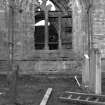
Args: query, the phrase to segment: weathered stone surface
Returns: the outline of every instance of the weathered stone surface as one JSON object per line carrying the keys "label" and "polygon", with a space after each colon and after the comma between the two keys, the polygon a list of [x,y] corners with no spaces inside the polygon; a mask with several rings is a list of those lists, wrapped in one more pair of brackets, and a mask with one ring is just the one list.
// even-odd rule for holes
{"label": "weathered stone surface", "polygon": [[5,13],[3,12],[4,13],[0,13],[0,60],[4,60],[8,59],[8,31],[6,27],[5,20]]}
{"label": "weathered stone surface", "polygon": [[[24,60],[22,61],[16,61],[15,63],[19,64],[20,68],[20,71],[23,73],[32,73],[48,71],[49,72],[55,72],[54,70],[56,69],[56,72],[61,72],[67,71],[70,72],[71,70],[71,69],[75,71],[80,67],[81,67],[81,59],[79,62],[79,58],[81,58],[81,56],[77,56],[80,54],[75,53],[70,50],[64,50],[69,46],[63,45],[63,50],[53,51],[45,51],[39,50],[41,51],[36,51],[34,45],[34,29],[32,26],[34,23],[30,14],[31,13],[26,13],[24,10],[22,13],[18,13],[18,11],[15,15],[15,19],[14,36],[14,59],[17,60]],[[83,36],[87,35],[86,31],[86,27],[82,25],[82,21],[85,25],[85,19],[84,21],[86,11],[84,14],[83,14],[82,10],[78,12],[82,12],[81,13],[77,13],[77,9],[76,5],[75,3],[73,18],[73,25],[74,29],[73,30],[73,34],[65,33],[65,26],[69,27],[70,23],[70,19],[64,19],[64,21],[62,21],[62,33],[61,37],[63,41],[69,41],[73,35],[74,46],[77,48],[76,49],[75,51],[80,53],[83,52],[82,41]],[[5,38],[4,39],[4,35],[1,35],[1,39],[0,40],[2,40],[0,46],[1,46],[0,58],[4,59],[8,57],[7,44],[5,48],[5,41],[6,39],[6,45],[8,42],[8,38],[7,33]],[[63,4],[63,1],[58,2],[55,3],[61,4],[57,7],[63,11],[62,14],[65,11],[67,11],[66,3]],[[53,23],[53,24],[56,28],[58,31],[58,28],[57,23]],[[8,33],[6,30],[2,30],[5,32],[5,31]],[[61,9],[62,6],[64,10]],[[79,7],[82,8],[82,7],[83,6]],[[2,29],[7,29],[5,28],[4,28]],[[3,27],[2,24],[1,26]],[[1,23],[1,19],[0,21]],[[5,49],[7,50],[4,50]],[[24,61],[25,60],[27,61]],[[34,61],[31,61],[32,60]],[[51,68],[51,71],[50,70]]]}
{"label": "weathered stone surface", "polygon": [[51,74],[56,73],[54,74],[58,73],[71,74],[71,72],[74,73],[72,72],[77,72],[78,74],[78,72],[81,68],[81,64],[78,64],[81,62],[73,61],[33,61],[35,62],[31,61],[28,61],[24,62],[21,61],[16,63],[19,64],[20,68],[20,73],[23,74],[30,74],[43,73],[47,73]]}
{"label": "weathered stone surface", "polygon": [[94,0],[93,1],[93,5],[94,7],[92,11],[92,18],[93,22],[92,20],[93,26],[93,37],[94,35],[93,39],[94,43],[94,47],[100,48],[102,51],[101,50],[102,54],[102,57],[105,57],[105,51],[104,53],[105,47],[105,41],[104,43],[105,39],[105,0],[96,0],[98,1]]}

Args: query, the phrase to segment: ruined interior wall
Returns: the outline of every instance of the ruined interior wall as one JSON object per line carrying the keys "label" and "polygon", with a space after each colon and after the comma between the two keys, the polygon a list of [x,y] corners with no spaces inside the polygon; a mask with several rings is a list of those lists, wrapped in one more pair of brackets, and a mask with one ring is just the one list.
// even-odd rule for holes
{"label": "ruined interior wall", "polygon": [[[31,17],[29,13],[23,12],[25,13],[19,14],[16,17],[16,29],[17,31],[15,33],[15,45],[14,60],[20,60],[15,62],[18,64],[19,64],[21,73],[32,73],[30,74],[46,72],[51,73],[67,73],[76,72],[77,67],[79,71],[80,68],[78,67],[82,67],[79,65],[81,65],[79,61],[80,58],[72,51],[68,50],[56,51],[36,51],[34,47],[34,34],[33,27],[30,25],[34,24]],[[64,32],[62,35],[63,38],[67,39],[67,37]],[[56,22],[55,27],[59,28],[58,27]],[[62,25],[64,28],[63,22]],[[67,25],[67,21],[65,24]],[[26,61],[23,61],[24,59]],[[72,62],[71,60],[72,58]],[[20,61],[21,59],[22,61]],[[34,61],[31,61],[32,60]]]}
{"label": "ruined interior wall", "polygon": [[[21,13],[17,12],[15,14],[15,19],[14,36],[14,63],[19,65],[20,67],[20,72],[22,73],[26,73],[31,74],[44,72],[53,73],[69,73],[76,72],[76,70],[80,70],[81,64],[80,59],[81,61],[81,56],[80,56],[72,51],[68,50],[56,51],[36,51],[34,47],[34,30],[32,26],[33,22],[34,23],[30,14],[30,13],[24,11],[24,12]],[[0,59],[8,59],[8,40],[8,32],[6,29],[5,36],[4,34],[2,40],[1,41],[0,47],[1,47],[0,55]],[[6,46],[4,44],[6,39]],[[7,48],[6,49],[6,51],[3,49]],[[1,71],[3,70],[1,69],[0,69]],[[2,28],[5,29],[7,28]],[[2,22],[1,20],[0,22]],[[2,25],[1,27],[3,27]],[[6,52],[6,54],[4,53]]]}
{"label": "ruined interior wall", "polygon": [[92,16],[92,21],[93,33],[93,37],[94,47],[101,49],[102,55],[102,57],[105,57],[105,0],[98,0],[100,1],[96,0],[93,0]]}
{"label": "ruined interior wall", "polygon": [[[93,46],[96,48],[99,48],[101,50],[102,58],[103,58],[105,58],[105,0],[93,0],[92,16],[92,20],[93,34],[93,44],[94,42]],[[102,71],[105,71],[105,60],[103,59],[102,62]]]}
{"label": "ruined interior wall", "polygon": [[84,4],[79,0],[75,0],[71,1],[73,2],[73,8],[72,6],[73,12],[73,47],[74,51],[79,53],[83,53],[83,36],[86,36],[85,28],[84,27],[84,23],[85,23],[84,19],[86,15],[84,10],[84,6],[83,8]]}
{"label": "ruined interior wall", "polygon": [[1,11],[0,16],[0,60],[7,60],[8,58],[8,29],[7,28],[5,19],[6,19],[5,14],[4,10],[5,12],[4,8],[0,8]]}
{"label": "ruined interior wall", "polygon": [[82,26],[82,30],[81,35],[82,33],[81,38],[81,46],[83,49],[83,54],[88,54],[88,46],[89,48],[88,42],[89,28],[89,14],[88,10],[89,6],[89,0],[86,4],[86,1],[82,0],[82,22],[81,20]]}

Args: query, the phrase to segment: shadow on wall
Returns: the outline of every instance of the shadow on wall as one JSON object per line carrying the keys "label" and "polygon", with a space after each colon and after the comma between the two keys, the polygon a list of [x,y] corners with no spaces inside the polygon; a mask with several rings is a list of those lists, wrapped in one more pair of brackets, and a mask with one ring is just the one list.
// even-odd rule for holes
{"label": "shadow on wall", "polygon": [[105,59],[102,59],[101,63],[103,64],[101,64],[102,72],[105,72]]}
{"label": "shadow on wall", "polygon": [[[36,50],[40,49],[44,49],[45,43],[45,26],[36,26],[35,29],[34,37],[35,39],[35,49],[38,49]],[[58,49],[58,35],[56,30],[54,26],[52,25],[51,25],[47,28],[49,28],[48,43],[49,49],[52,50]]]}

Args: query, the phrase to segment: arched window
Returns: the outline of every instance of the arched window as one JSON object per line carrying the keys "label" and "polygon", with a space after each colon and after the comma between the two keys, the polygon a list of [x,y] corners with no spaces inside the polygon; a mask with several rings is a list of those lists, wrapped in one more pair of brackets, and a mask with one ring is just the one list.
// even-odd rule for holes
{"label": "arched window", "polygon": [[[56,11],[56,9],[53,3],[49,0],[48,0],[46,4],[46,6],[50,4],[52,5],[52,7],[50,11],[46,12],[45,11],[47,10],[42,11],[42,10],[37,11],[37,15],[35,17],[35,23],[36,21],[35,27],[35,31],[34,35],[35,41],[35,49],[40,50],[44,49],[47,50],[52,50],[63,49],[61,48],[66,49],[71,49],[72,47],[72,11],[68,11],[68,15],[67,13],[63,13],[62,11]],[[42,3],[42,0],[39,0],[40,4]]]}
{"label": "arched window", "polygon": [[[48,0],[47,1],[46,6],[50,4],[51,5],[52,5],[50,12],[51,11],[55,11],[56,9],[56,8],[52,1]],[[42,4],[42,0],[39,0],[40,4]]]}
{"label": "arched window", "polygon": [[[35,49],[39,50],[44,49],[45,45],[45,20],[42,20],[38,22],[35,24],[35,31],[34,35],[35,41]],[[53,50],[58,49],[58,36],[56,28],[49,22],[48,23],[48,32],[49,30],[48,37],[48,42],[49,50]]]}
{"label": "arched window", "polygon": [[[37,26],[45,26],[45,20],[42,20],[38,22],[34,25]],[[50,24],[50,22],[48,22],[48,27]]]}

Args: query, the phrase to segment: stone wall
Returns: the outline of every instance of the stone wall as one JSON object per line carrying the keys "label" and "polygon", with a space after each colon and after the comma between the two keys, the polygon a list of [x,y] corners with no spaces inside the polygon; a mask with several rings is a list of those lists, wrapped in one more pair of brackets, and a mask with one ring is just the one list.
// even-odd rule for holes
{"label": "stone wall", "polygon": [[[24,12],[22,13],[17,13],[15,14],[15,18],[14,37],[14,63],[19,65],[20,67],[20,72],[25,74],[29,73],[31,74],[43,72],[54,73],[62,73],[62,72],[67,74],[73,72],[77,72],[81,70],[82,68],[82,58],[79,54],[74,51],[68,49],[64,49],[55,51],[45,51],[39,50],[41,51],[36,51],[34,47],[34,29],[31,25],[35,23],[32,20],[32,18],[29,13]],[[82,31],[82,20],[84,24],[84,21],[81,19],[83,18],[82,14],[78,15],[80,14],[76,13],[76,5],[75,8],[75,13],[73,16],[75,15],[74,20],[75,30],[73,30],[73,36],[75,36],[76,40],[75,39],[76,44],[75,45],[77,49],[79,52],[83,51],[82,43],[82,39],[83,35],[87,35],[83,29]],[[2,21],[2,19],[0,19],[1,32],[0,37],[0,59],[3,60],[8,60],[9,53],[8,52],[8,41],[9,43],[8,36],[8,31],[7,29],[8,23],[5,23],[6,20]],[[0,72],[4,72],[4,66],[8,62],[4,62],[4,64],[1,61],[1,67]],[[1,14],[0,18],[4,18],[5,17],[5,13],[3,14]],[[68,40],[69,39],[65,38],[64,37],[68,37],[63,32],[63,38]],[[68,22],[64,23],[67,24],[67,23]]]}
{"label": "stone wall", "polygon": [[91,12],[92,16],[92,29],[93,27],[92,31],[94,32],[92,32],[93,36],[93,39],[94,47],[96,47],[100,48],[102,53],[102,57],[105,57],[105,0],[93,0],[92,14]]}
{"label": "stone wall", "polygon": [[[28,74],[45,73],[64,73],[68,74],[69,73],[73,73],[78,72],[81,68],[82,63],[80,61],[82,60],[80,56],[72,51],[73,50],[67,50],[65,49],[53,51],[45,51],[41,50],[39,51],[35,50],[34,43],[34,30],[32,26],[33,23],[32,20],[31,16],[27,13],[22,13],[24,14],[16,14],[15,17],[14,37],[14,64],[18,64],[20,68],[20,73],[24,74]],[[4,18],[5,16],[4,12],[3,14],[0,14],[0,25],[1,27],[0,34],[1,32],[0,37],[0,60],[7,60],[7,61],[0,61],[0,72],[3,73],[7,71],[8,71],[8,61],[9,55],[8,44],[9,43],[8,36],[8,32]],[[65,39],[67,39],[66,37]]]}
{"label": "stone wall", "polygon": [[[2,12],[0,14],[0,60],[7,60],[8,58],[8,32],[5,21],[5,14],[6,13]],[[1,8],[1,10],[2,10],[2,9]]]}

